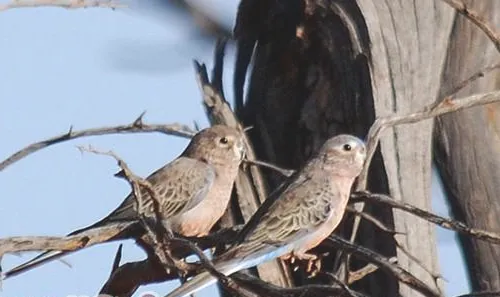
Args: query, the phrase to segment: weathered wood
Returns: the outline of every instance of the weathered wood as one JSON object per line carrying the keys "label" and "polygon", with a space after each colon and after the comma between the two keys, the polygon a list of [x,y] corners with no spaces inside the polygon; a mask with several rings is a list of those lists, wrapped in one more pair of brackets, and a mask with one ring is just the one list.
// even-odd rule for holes
{"label": "weathered wood", "polygon": [[[366,0],[358,0],[369,29],[372,47],[373,62],[372,73],[375,108],[377,116],[385,116],[394,113],[404,113],[417,110],[434,101],[438,94],[440,83],[439,79],[445,57],[454,14],[454,10],[439,1],[432,0],[406,1],[391,1],[377,2]],[[431,150],[432,120],[394,128],[391,132],[387,131],[381,141],[381,148],[385,166],[389,179],[390,192],[392,197],[426,209],[431,209],[430,185],[431,173]],[[429,269],[434,272],[438,272],[436,245],[434,227],[410,215],[394,211],[396,230],[407,234],[403,241],[404,246]],[[398,263],[429,284],[433,282],[432,277],[403,253],[398,253]],[[401,287],[401,293],[405,296],[421,296],[417,293],[408,291],[407,287]]]}
{"label": "weathered wood", "polygon": [[[500,189],[500,133],[500,104],[489,104],[440,117],[436,120],[435,139],[436,154],[435,158],[442,177],[454,217],[470,226],[500,232],[500,200],[498,196]],[[500,61],[500,55],[489,39],[474,25],[462,16],[458,15],[455,20],[448,51],[448,56],[442,78],[441,94],[447,94],[455,85],[483,67]],[[500,246],[478,241],[466,236],[460,236],[473,290],[500,290]],[[500,31],[500,2],[496,0],[485,0],[481,1],[464,1],[469,8],[474,10]],[[500,85],[500,74],[492,73],[477,81],[458,94],[461,96],[498,89]]]}

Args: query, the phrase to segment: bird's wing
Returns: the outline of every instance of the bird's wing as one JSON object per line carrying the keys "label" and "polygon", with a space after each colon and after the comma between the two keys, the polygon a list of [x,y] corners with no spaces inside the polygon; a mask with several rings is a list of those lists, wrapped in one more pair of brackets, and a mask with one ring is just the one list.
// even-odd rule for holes
{"label": "bird's wing", "polygon": [[[184,157],[180,157],[154,172],[146,179],[151,185],[156,194],[161,211],[164,218],[168,218],[180,213],[187,211],[197,205],[205,196],[209,190],[215,178],[215,171],[212,166],[195,159]],[[137,208],[137,201],[132,191],[127,197],[113,212],[99,222],[85,228],[73,232],[69,235],[73,235],[87,230],[111,223],[125,221],[136,220],[138,215]],[[147,189],[141,188],[142,211],[147,216],[153,216],[154,212],[154,205],[150,193]]]}
{"label": "bird's wing", "polygon": [[238,234],[234,243],[238,244],[242,242],[247,238],[249,234],[253,232],[258,225],[262,218],[269,210],[273,205],[282,195],[286,191],[290,191],[294,188],[298,187],[307,181],[308,177],[304,174],[300,174],[300,171],[296,171],[291,177],[287,179],[273,191],[272,191],[249,220]]}
{"label": "bird's wing", "polygon": [[261,250],[267,247],[276,248],[292,244],[300,244],[299,242],[307,234],[311,234],[324,223],[328,220],[332,212],[331,197],[336,194],[325,184],[316,183],[306,178],[302,178],[296,183],[292,183],[286,191],[273,203],[268,212],[263,215],[253,231],[248,234],[237,250],[238,257],[245,257]]}

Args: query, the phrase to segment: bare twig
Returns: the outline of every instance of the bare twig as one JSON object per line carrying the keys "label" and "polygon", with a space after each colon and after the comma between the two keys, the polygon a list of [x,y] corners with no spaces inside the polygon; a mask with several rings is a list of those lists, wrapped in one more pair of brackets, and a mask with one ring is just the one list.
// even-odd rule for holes
{"label": "bare twig", "polygon": [[286,177],[290,177],[295,171],[295,170],[281,168],[277,166],[270,163],[265,162],[256,160],[252,160],[244,159],[243,162],[244,162],[251,165],[259,166],[264,168],[268,168],[277,172],[281,174]]}
{"label": "bare twig", "polygon": [[38,142],[31,144],[28,146],[15,153],[0,163],[0,171],[29,155],[47,147],[59,143],[70,140],[88,136],[94,136],[112,134],[143,133],[159,132],[160,133],[188,138],[192,137],[196,132],[184,125],[178,124],[146,124],[142,122],[143,112],[132,124],[109,127],[104,127],[88,129],[77,131],[73,131],[72,127],[66,133]]}
{"label": "bare twig", "polygon": [[500,53],[500,33],[495,31],[489,23],[475,11],[467,7],[466,4],[461,1],[457,0],[442,0],[455,9],[459,13],[465,17],[477,26],[480,30],[484,32],[493,43]]}
{"label": "bare twig", "polygon": [[120,267],[120,264],[122,256],[122,252],[123,244],[120,244],[116,253],[115,256],[112,267],[111,271],[110,276]]}
{"label": "bare twig", "polygon": [[[343,282],[335,275],[333,273],[325,272],[324,274],[329,277],[332,281],[334,283],[340,287],[348,296],[353,297],[357,297],[358,295],[358,293],[352,290]],[[378,268],[375,266],[373,267],[376,267],[375,270]]]}
{"label": "bare twig", "polygon": [[447,98],[435,106],[425,107],[420,111],[403,115],[395,115],[378,118],[371,127],[366,138],[367,140],[367,156],[364,167],[358,179],[357,190],[365,190],[366,188],[369,166],[380,139],[382,132],[387,128],[398,125],[415,123],[421,121],[439,116],[445,114],[472,107],[500,101],[500,91],[496,91],[488,93],[473,95],[468,97],[456,99]]}
{"label": "bare twig", "polygon": [[469,227],[462,223],[455,220],[444,218],[406,203],[399,201],[397,201],[386,195],[366,192],[356,192],[351,195],[351,198],[358,201],[382,203],[412,214],[437,225],[443,228],[451,230],[485,241],[496,244],[500,244],[500,234],[484,230]]}
{"label": "bare twig", "polygon": [[469,85],[476,80],[483,77],[490,72],[500,69],[500,63],[498,63],[486,67],[477,72],[473,74],[469,77],[456,85],[444,98],[448,98],[453,97],[459,92],[467,86]]}
{"label": "bare twig", "polygon": [[[357,281],[362,279],[366,276],[378,270],[377,266],[371,263],[355,271],[351,272],[349,272],[348,280],[348,284],[351,284]],[[397,259],[396,257],[392,257],[388,259],[389,263],[393,263],[393,264],[397,263]]]}
{"label": "bare twig", "polygon": [[4,4],[0,4],[0,11],[16,8],[24,8],[47,7],[58,7],[67,9],[90,8],[108,8],[113,9],[124,8],[128,7],[124,4],[122,4],[118,1],[110,0],[12,0],[11,2]]}
{"label": "bare twig", "polygon": [[119,234],[128,227],[129,227],[131,223],[124,222],[123,224],[115,224],[107,228],[102,228],[99,230],[90,230],[82,234],[61,237],[41,236],[11,237],[3,239],[0,239],[0,257],[7,253],[15,253],[29,251],[47,251],[51,250],[70,251],[90,246],[107,241]]}
{"label": "bare twig", "polygon": [[0,239],[0,257],[7,253],[30,251],[41,251],[52,250],[69,251],[81,248],[89,242],[88,236],[84,235],[74,235],[76,236],[62,237],[36,236],[32,237],[13,237],[2,239]]}
{"label": "bare twig", "polygon": [[347,206],[346,209],[349,212],[353,213],[354,215],[359,216],[364,219],[370,222],[383,231],[394,235],[395,234],[404,234],[403,232],[399,232],[394,230],[393,229],[386,226],[386,225],[376,218],[369,214],[364,212],[361,212],[357,210],[351,206]]}

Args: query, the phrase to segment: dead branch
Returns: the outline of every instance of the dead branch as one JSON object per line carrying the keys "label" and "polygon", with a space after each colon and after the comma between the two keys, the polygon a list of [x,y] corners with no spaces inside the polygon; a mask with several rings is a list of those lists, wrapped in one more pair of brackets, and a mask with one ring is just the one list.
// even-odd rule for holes
{"label": "dead branch", "polygon": [[96,244],[108,241],[129,227],[131,223],[125,223],[121,224],[114,224],[108,228],[97,230],[92,230],[79,235],[60,237],[39,236],[11,237],[0,240],[0,257],[7,253],[15,253],[29,251],[47,251],[51,250],[70,251],[76,250],[85,247],[89,247]]}
{"label": "dead branch", "polygon": [[387,227],[384,223],[379,220],[371,215],[365,212],[361,212],[357,210],[353,207],[349,205],[346,207],[346,211],[353,213],[353,214],[362,218],[370,222],[380,229],[380,230],[394,235],[397,234],[404,234],[404,233],[396,231],[391,228]]}
{"label": "dead branch", "polygon": [[442,0],[455,9],[459,13],[476,25],[480,30],[484,32],[487,36],[493,43],[500,53],[500,33],[495,31],[486,20],[482,17],[475,11],[467,7],[466,4],[461,1],[457,0]]}
{"label": "dead branch", "polygon": [[73,131],[72,126],[66,133],[31,144],[15,153],[0,163],[0,171],[29,155],[47,147],[58,143],[83,137],[113,134],[144,133],[156,132],[160,133],[188,138],[192,137],[196,132],[188,127],[188,126],[180,124],[147,124],[143,123],[144,112],[132,123],[127,125],[123,125],[108,127],[93,128],[77,131]]}
{"label": "dead branch", "polygon": [[0,11],[4,11],[9,9],[18,8],[25,8],[48,7],[58,7],[67,9],[90,8],[108,8],[112,9],[125,8],[128,6],[117,1],[111,0],[49,0],[14,0],[8,3],[0,5]]}
{"label": "dead branch", "polygon": [[242,161],[250,165],[259,166],[261,167],[270,169],[275,171],[281,174],[286,177],[290,177],[295,171],[295,170],[281,168],[273,164],[266,162],[255,160],[250,160],[246,159]]}
{"label": "dead branch", "polygon": [[356,192],[351,195],[351,199],[358,201],[381,203],[385,204],[412,214],[446,229],[452,230],[481,240],[496,244],[500,244],[500,235],[493,232],[469,227],[458,221],[441,217],[430,212],[421,209],[404,202],[397,201],[386,195],[366,192]]}
{"label": "dead branch", "polygon": [[[347,283],[350,284],[362,279],[366,276],[378,270],[377,266],[371,263],[370,263],[365,266],[355,271],[350,271],[349,274]],[[393,257],[389,259],[390,264],[391,263],[397,263],[397,257]]]}
{"label": "dead branch", "polygon": [[453,97],[466,87],[476,80],[483,77],[487,74],[495,70],[496,70],[500,69],[500,63],[498,63],[486,67],[477,72],[473,74],[469,77],[455,86],[444,98],[448,98]]}
{"label": "dead branch", "polygon": [[368,169],[382,133],[386,129],[398,125],[414,123],[471,107],[487,104],[500,101],[500,91],[496,91],[488,93],[472,95],[472,96],[457,99],[447,98],[435,106],[426,106],[420,111],[403,115],[394,115],[385,117],[381,117],[376,120],[371,127],[368,133],[367,140],[367,156],[364,168],[358,179],[358,183],[356,188],[358,191],[366,189]]}

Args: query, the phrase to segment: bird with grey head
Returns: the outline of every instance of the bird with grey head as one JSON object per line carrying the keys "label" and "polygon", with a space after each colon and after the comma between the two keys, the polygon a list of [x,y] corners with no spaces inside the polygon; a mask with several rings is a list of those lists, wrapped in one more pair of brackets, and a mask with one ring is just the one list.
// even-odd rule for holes
{"label": "bird with grey head", "polygon": [[[238,173],[238,169],[245,155],[245,151],[242,133],[239,129],[221,125],[217,125],[202,130],[195,134],[182,154],[174,160],[154,172],[146,179],[150,184],[156,195],[151,196],[147,189],[141,188],[141,213],[148,217],[155,218],[153,199],[158,199],[157,204],[165,225],[175,232],[184,236],[205,236],[223,214],[229,202],[234,182]],[[132,191],[121,204],[105,218],[85,228],[74,231],[68,235],[107,234],[107,241],[133,238],[138,241],[147,242],[144,238],[146,233],[139,219],[138,204]],[[5,279],[29,270],[49,261],[59,258],[75,251],[48,251],[23,264],[3,274]],[[119,233],[111,233],[116,230],[123,230]],[[87,242],[86,246],[90,246],[94,242]],[[117,224],[123,227],[117,229]]]}
{"label": "bird with grey head", "polygon": [[[366,158],[366,150],[364,142],[355,136],[347,135],[338,135],[327,140],[315,155],[307,161],[303,168],[292,176],[283,189],[275,199],[268,198],[247,223],[239,235],[236,243],[213,261],[216,269],[225,275],[230,275],[238,271],[255,266],[279,257],[284,258],[292,257],[310,261],[317,261],[317,256],[307,252],[319,244],[334,231],[342,219],[349,197],[352,185],[362,169]],[[216,278],[208,272],[204,271],[197,275],[166,296],[169,297],[181,297],[189,295],[216,282]]]}

